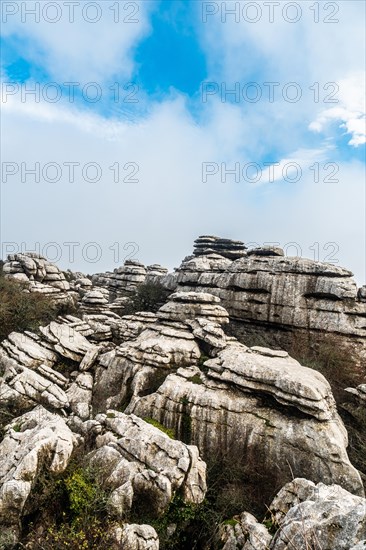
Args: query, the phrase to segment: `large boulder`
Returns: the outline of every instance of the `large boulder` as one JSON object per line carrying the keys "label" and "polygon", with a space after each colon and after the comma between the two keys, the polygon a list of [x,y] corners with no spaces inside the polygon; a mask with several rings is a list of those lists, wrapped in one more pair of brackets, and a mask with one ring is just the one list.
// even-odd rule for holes
{"label": "large boulder", "polygon": [[102,432],[97,438],[97,450],[92,452],[88,458],[92,466],[99,472],[104,486],[110,490],[109,507],[112,514],[120,518],[125,517],[141,500],[146,502],[146,513],[150,516],[159,516],[167,509],[176,491],[180,490],[185,501],[197,504],[203,501],[206,491],[206,465],[200,458],[196,447],[187,445],[171,438],[158,428],[133,415],[127,415],[117,411],[110,410],[105,414],[98,415],[97,419],[103,428]]}
{"label": "large boulder", "polygon": [[348,550],[357,545],[362,545],[362,541],[366,536],[366,499],[351,494],[338,485],[315,484],[305,479],[295,479],[284,487],[275,498],[269,509],[273,519],[278,528],[269,547],[272,550],[289,550],[295,547],[299,550],[306,550],[310,547],[323,550]]}
{"label": "large boulder", "polygon": [[78,443],[79,439],[68,427],[63,419],[59,416],[51,413],[41,406],[38,406],[31,411],[14,419],[6,426],[4,437],[0,444],[0,522],[4,533],[8,533],[15,543],[20,533],[22,515],[28,499],[37,480],[45,471],[59,473],[65,470],[67,466],[74,448]]}

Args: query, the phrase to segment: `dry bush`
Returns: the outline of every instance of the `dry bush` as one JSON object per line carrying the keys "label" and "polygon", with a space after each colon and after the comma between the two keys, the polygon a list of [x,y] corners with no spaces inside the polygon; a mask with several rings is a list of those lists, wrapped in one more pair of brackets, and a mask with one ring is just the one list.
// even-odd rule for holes
{"label": "dry bush", "polygon": [[47,324],[61,314],[72,312],[72,306],[66,306],[61,304],[57,304],[39,293],[33,293],[25,292],[25,288],[24,284],[5,278],[0,271],[0,341],[4,340],[12,331],[22,332],[26,330],[36,330],[41,324]]}

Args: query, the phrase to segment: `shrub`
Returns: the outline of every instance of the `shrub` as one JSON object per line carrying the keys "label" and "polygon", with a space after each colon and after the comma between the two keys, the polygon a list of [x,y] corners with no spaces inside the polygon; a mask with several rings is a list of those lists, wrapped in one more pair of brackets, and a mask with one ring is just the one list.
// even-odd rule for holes
{"label": "shrub", "polygon": [[106,507],[107,495],[98,482],[98,473],[89,467],[85,467],[80,459],[74,459],[63,473],[59,475],[51,474],[43,464],[42,475],[38,477],[36,484],[32,492],[32,501],[29,508],[30,513],[25,521],[26,525],[22,543],[28,544],[33,548],[39,548],[45,550],[62,550],[66,548],[78,550],[91,550],[108,547],[111,542],[106,534],[108,526],[112,525],[112,521],[108,516]]}
{"label": "shrub", "polygon": [[57,304],[53,301],[39,293],[33,293],[25,292],[25,288],[24,284],[5,278],[2,272],[0,272],[0,341],[4,340],[12,331],[22,332],[26,330],[36,330],[41,324],[47,324],[59,315],[69,311],[68,307],[61,304]]}
{"label": "shrub", "polygon": [[137,313],[138,311],[157,312],[160,307],[165,303],[171,291],[168,290],[159,283],[148,282],[140,285],[137,289],[135,293],[131,298],[129,303],[124,307],[123,315]]}

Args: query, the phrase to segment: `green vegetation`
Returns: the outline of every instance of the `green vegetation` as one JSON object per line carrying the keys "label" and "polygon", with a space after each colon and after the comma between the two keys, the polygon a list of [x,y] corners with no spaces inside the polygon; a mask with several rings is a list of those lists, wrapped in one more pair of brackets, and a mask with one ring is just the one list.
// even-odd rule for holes
{"label": "green vegetation", "polygon": [[190,378],[188,380],[195,384],[203,384],[203,382],[199,374],[195,374]]}
{"label": "green vegetation", "polygon": [[143,420],[148,423],[157,428],[161,431],[167,435],[172,439],[175,439],[175,433],[173,429],[171,429],[167,428],[154,419],[150,417],[144,417]]}
{"label": "green vegetation", "polygon": [[204,354],[201,354],[200,359],[199,357],[197,365],[200,370],[206,374],[208,370],[208,368],[204,366],[204,364],[207,360],[211,359],[209,357]]}
{"label": "green vegetation", "polygon": [[166,302],[168,297],[172,293],[159,283],[150,282],[139,285],[135,293],[130,299],[129,303],[124,308],[123,315],[132,314],[141,311],[153,312],[154,313]]}
{"label": "green vegetation", "polygon": [[38,293],[28,293],[24,284],[6,278],[1,270],[0,272],[0,341],[4,340],[11,332],[15,331],[22,332],[26,330],[34,331],[41,325],[47,324],[59,315],[72,312],[72,308],[52,302],[50,299]]}
{"label": "green vegetation", "polygon": [[106,510],[107,495],[98,483],[98,473],[89,467],[85,467],[78,460],[74,460],[69,465],[65,472],[57,476],[52,474],[46,469],[38,479],[32,495],[31,508],[37,511],[29,516],[23,539],[26,545],[44,550],[62,550],[66,548],[73,550],[96,550],[100,548],[107,548],[111,541],[106,533],[108,526],[113,524]]}

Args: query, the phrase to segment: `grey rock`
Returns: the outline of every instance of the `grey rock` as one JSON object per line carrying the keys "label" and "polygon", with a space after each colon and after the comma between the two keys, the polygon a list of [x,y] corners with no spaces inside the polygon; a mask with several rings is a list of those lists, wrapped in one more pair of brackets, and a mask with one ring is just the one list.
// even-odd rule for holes
{"label": "grey rock", "polygon": [[360,543],[366,537],[366,499],[351,494],[338,485],[315,484],[305,479],[295,479],[284,487],[275,498],[270,507],[270,511],[279,528],[274,537],[269,547],[272,550],[288,550],[295,547],[299,550],[305,550],[311,546],[324,550],[347,550]]}
{"label": "grey rock", "polygon": [[133,498],[145,498],[141,495],[149,496],[154,506],[153,512],[158,516],[166,510],[176,490],[181,489],[185,502],[198,503],[203,501],[206,492],[205,463],[200,459],[197,448],[169,438],[165,433],[135,416],[110,410],[104,415],[98,415],[97,419],[104,428],[103,433],[97,437],[97,451],[93,451],[89,457],[90,462],[95,468],[103,470],[104,485],[112,490],[109,502],[110,511],[117,517],[123,517],[133,506]]}

